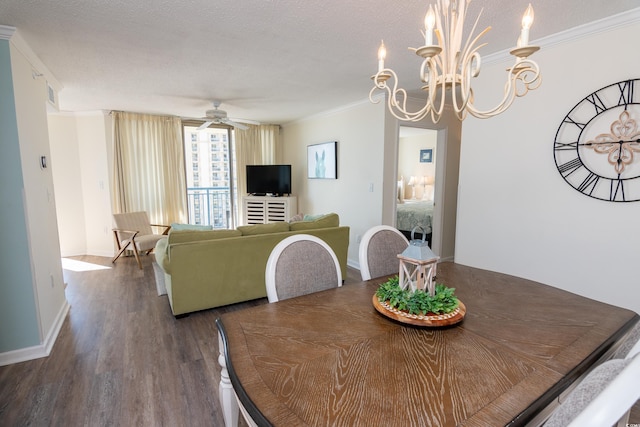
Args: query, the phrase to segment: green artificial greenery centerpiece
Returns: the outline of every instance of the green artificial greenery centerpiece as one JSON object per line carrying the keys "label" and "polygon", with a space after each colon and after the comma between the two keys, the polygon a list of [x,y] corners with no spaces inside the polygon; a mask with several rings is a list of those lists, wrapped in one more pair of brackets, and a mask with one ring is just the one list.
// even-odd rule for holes
{"label": "green artificial greenery centerpiece", "polygon": [[406,311],[410,314],[420,315],[435,314],[447,314],[453,312],[459,305],[459,301],[454,294],[455,288],[450,288],[442,284],[435,284],[435,294],[432,296],[426,291],[419,289],[415,291],[400,288],[398,275],[390,279],[381,285],[376,292],[376,296],[381,302],[385,302],[391,307],[401,311]]}

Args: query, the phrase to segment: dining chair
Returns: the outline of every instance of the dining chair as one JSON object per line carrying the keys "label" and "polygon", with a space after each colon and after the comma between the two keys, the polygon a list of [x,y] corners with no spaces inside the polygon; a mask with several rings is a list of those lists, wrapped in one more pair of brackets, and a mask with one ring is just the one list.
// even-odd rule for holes
{"label": "dining chair", "polygon": [[284,239],[275,246],[268,259],[265,274],[267,296],[270,303],[332,288],[342,286],[342,278],[341,269],[336,255],[329,245],[318,237],[306,234],[297,234]]}
{"label": "dining chair", "polygon": [[624,358],[630,356],[632,356],[640,350],[640,322],[637,322],[630,332],[625,336],[624,340],[618,349],[614,352],[613,358]]}
{"label": "dining chair", "polygon": [[373,227],[366,231],[362,238],[359,248],[359,261],[362,280],[367,280],[378,277],[399,273],[399,262],[397,255],[402,253],[409,246],[409,241],[400,231],[393,227],[384,225],[380,225]]}
{"label": "dining chair", "polygon": [[636,354],[631,355],[624,359],[611,359],[603,363],[590,372],[568,396],[564,402],[553,412],[544,427],[580,427],[627,426],[630,408],[640,399],[640,388],[637,381],[640,377],[640,357]]}
{"label": "dining chair", "polygon": [[[157,242],[165,236],[170,231],[170,226],[163,225],[151,224],[147,212],[141,211],[142,212],[121,213],[113,215],[115,226],[113,230],[118,252],[112,260],[112,264],[128,249],[133,251],[140,270],[142,268],[139,252],[144,252],[148,255],[154,248]],[[154,234],[152,227],[164,227],[165,229],[162,234]]]}

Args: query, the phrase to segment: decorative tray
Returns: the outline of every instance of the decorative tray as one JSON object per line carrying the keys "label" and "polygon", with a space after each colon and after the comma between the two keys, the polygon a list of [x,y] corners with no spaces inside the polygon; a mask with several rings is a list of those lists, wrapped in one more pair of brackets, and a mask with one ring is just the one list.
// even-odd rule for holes
{"label": "decorative tray", "polygon": [[418,315],[398,310],[389,306],[386,302],[381,302],[375,294],[373,296],[373,304],[376,310],[384,316],[402,323],[425,327],[439,327],[457,324],[463,320],[466,313],[466,306],[459,300],[459,306],[451,313],[436,315]]}

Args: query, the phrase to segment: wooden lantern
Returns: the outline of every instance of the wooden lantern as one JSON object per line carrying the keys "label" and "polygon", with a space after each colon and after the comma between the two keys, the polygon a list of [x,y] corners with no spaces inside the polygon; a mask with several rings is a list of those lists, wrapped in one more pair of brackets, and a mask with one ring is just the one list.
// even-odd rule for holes
{"label": "wooden lantern", "polygon": [[412,238],[409,245],[402,254],[398,254],[399,262],[399,284],[402,289],[409,289],[414,292],[418,289],[423,290],[433,296],[435,293],[435,282],[437,262],[440,258],[433,253],[426,242],[426,233],[423,233],[422,240],[413,239],[415,228],[412,232]]}

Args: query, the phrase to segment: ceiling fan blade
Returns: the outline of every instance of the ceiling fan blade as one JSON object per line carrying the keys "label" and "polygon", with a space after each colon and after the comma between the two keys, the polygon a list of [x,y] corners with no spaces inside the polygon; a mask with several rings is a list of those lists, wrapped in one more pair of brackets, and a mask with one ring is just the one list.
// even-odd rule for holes
{"label": "ceiling fan blade", "polygon": [[236,122],[254,125],[261,125],[261,122],[253,120],[246,119],[232,118],[231,120],[235,121]]}
{"label": "ceiling fan blade", "polygon": [[247,130],[249,127],[243,124],[238,123],[228,119],[226,119],[222,122],[226,124],[242,130]]}
{"label": "ceiling fan blade", "polygon": [[212,121],[207,121],[197,128],[197,131],[199,131],[203,130],[208,127],[214,122]]}

